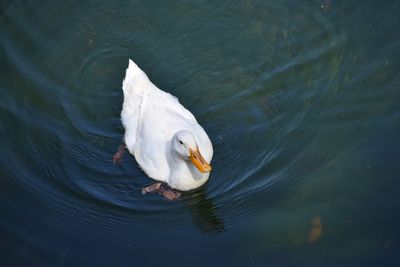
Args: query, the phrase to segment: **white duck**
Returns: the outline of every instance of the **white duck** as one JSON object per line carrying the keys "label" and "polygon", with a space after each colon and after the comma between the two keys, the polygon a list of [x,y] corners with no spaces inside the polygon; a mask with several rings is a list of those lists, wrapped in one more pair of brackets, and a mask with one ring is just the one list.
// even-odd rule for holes
{"label": "white duck", "polygon": [[[130,59],[123,84],[124,100],[121,115],[122,122],[125,129],[124,141],[128,150],[135,158],[142,170],[151,178],[168,184],[171,188],[186,191],[200,187],[208,180],[211,169],[210,162],[213,155],[212,143],[204,130],[198,123],[192,113],[182,106],[176,97],[159,89],[149,80],[147,75]],[[160,188],[161,183],[144,188],[144,192],[154,191]]]}

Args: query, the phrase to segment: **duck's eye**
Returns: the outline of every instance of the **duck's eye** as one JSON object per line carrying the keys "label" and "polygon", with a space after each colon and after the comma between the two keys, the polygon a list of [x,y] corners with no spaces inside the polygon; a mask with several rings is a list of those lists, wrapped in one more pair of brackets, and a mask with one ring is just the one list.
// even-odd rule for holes
{"label": "duck's eye", "polygon": [[180,140],[179,143],[182,144],[184,143]]}

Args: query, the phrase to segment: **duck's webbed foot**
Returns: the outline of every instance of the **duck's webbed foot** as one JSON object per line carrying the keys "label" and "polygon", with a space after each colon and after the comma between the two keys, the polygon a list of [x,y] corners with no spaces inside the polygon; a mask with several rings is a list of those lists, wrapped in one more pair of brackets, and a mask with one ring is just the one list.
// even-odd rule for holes
{"label": "duck's webbed foot", "polygon": [[142,188],[142,194],[143,194],[154,192],[159,192],[160,190],[160,186],[161,188],[162,183],[155,183],[151,185],[146,187]]}
{"label": "duck's webbed foot", "polygon": [[173,201],[177,199],[181,196],[181,193],[173,189],[172,189],[168,186],[161,183],[155,183],[151,185],[143,188],[142,190],[142,194],[144,194],[152,192],[157,192],[162,195],[167,199]]}
{"label": "duck's webbed foot", "polygon": [[122,143],[119,147],[117,151],[113,156],[113,163],[114,165],[120,163],[120,161],[121,161],[126,148],[126,145]]}
{"label": "duck's webbed foot", "polygon": [[181,195],[181,193],[179,191],[172,189],[169,187],[166,188],[162,186],[160,186],[160,188],[159,193],[163,195],[163,196],[169,200],[173,201],[178,199]]}

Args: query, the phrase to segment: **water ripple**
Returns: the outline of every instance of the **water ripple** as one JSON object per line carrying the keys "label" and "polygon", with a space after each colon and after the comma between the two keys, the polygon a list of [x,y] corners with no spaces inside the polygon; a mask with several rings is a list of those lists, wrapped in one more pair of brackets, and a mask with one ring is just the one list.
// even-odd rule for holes
{"label": "water ripple", "polygon": [[[103,231],[110,231],[119,226],[158,225],[167,218],[175,223],[185,219],[189,214],[198,228],[211,233],[225,231],[239,221],[246,221],[259,210],[267,208],[273,209],[285,202],[286,198],[307,176],[303,167],[304,161],[313,157],[312,140],[306,139],[317,135],[304,135],[302,126],[312,118],[313,110],[312,104],[330,94],[329,90],[317,90],[317,84],[327,83],[340,74],[337,69],[346,37],[334,27],[324,14],[305,9],[303,13],[291,14],[290,6],[261,3],[262,7],[228,2],[219,5],[206,17],[207,10],[195,3],[182,4],[179,8],[194,18],[192,23],[182,24],[185,15],[174,18],[165,16],[163,23],[155,22],[153,14],[132,16],[130,12],[116,12],[117,2],[107,8],[87,4],[90,9],[82,16],[72,18],[61,39],[50,33],[55,29],[31,22],[32,17],[20,18],[7,14],[7,20],[16,32],[1,31],[1,42],[8,62],[22,80],[19,87],[22,94],[27,94],[26,100],[17,99],[14,108],[10,99],[1,101],[1,107],[31,135],[23,135],[24,148],[14,153],[17,170],[9,170],[18,185],[44,201],[54,210],[61,210],[68,220],[76,220],[76,214],[84,214],[83,222],[88,225],[102,220]],[[180,97],[181,101],[190,108],[209,133],[215,147],[214,170],[208,183],[203,190],[185,193],[181,202],[170,203],[155,195],[141,196],[141,188],[151,182],[137,166],[132,156],[126,155],[121,165],[114,166],[111,159],[122,138],[123,132],[119,117],[122,100],[121,83],[129,57],[143,63],[151,79],[162,88]],[[18,35],[25,35],[25,40],[37,50],[34,58],[18,41]],[[325,157],[308,172],[316,170],[330,160]],[[56,229],[59,217],[49,220],[48,224]],[[164,23],[175,27],[177,31],[165,31]],[[64,224],[60,236],[73,230]],[[290,137],[298,134],[300,143],[293,143]],[[242,15],[242,24],[237,24],[236,13]],[[263,22],[267,15],[272,20],[269,26]],[[221,30],[221,35],[212,35],[215,27]],[[294,42],[299,35],[305,35],[301,42]],[[24,106],[25,114],[16,109],[19,105]],[[136,11],[145,10],[145,6],[137,5]],[[284,18],[293,14],[293,23]],[[317,65],[323,58],[325,63]],[[373,73],[366,73],[366,79]],[[192,9],[193,4],[200,8]],[[89,238],[82,234],[81,239]],[[41,41],[51,39],[49,43]]]}

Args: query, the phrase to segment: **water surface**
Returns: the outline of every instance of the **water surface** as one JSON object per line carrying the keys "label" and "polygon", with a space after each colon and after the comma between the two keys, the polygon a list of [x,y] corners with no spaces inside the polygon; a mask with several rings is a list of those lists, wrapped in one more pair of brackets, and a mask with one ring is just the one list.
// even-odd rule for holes
{"label": "water surface", "polygon": [[[245,266],[393,266],[399,264],[400,232],[399,162],[400,156],[400,34],[400,1],[254,1],[96,1],[4,1],[0,3],[0,202],[1,266],[134,266],[171,264],[189,266]],[[157,86],[175,95],[192,111],[209,135],[214,145],[213,171],[209,182],[201,189],[185,194],[180,201],[170,202],[157,195],[141,195],[141,188],[151,183],[128,153],[119,166],[113,166],[112,156],[120,144],[124,133],[119,116],[123,99],[121,85],[129,57],[137,62]]]}

